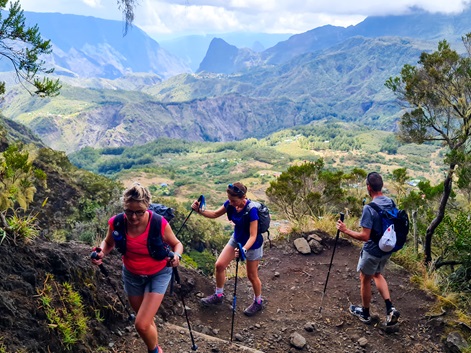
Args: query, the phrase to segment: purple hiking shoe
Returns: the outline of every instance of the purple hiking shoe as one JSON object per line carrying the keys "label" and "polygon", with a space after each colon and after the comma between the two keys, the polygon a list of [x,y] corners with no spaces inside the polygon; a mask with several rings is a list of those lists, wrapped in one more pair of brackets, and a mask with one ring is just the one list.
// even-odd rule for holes
{"label": "purple hiking shoe", "polygon": [[201,304],[206,305],[204,306],[218,305],[223,303],[224,298],[224,294],[219,295],[217,294],[213,294],[211,295],[201,299]]}
{"label": "purple hiking shoe", "polygon": [[259,303],[258,304],[255,300],[251,305],[244,310],[244,313],[245,315],[250,317],[254,315],[263,309],[263,301],[262,301]]}

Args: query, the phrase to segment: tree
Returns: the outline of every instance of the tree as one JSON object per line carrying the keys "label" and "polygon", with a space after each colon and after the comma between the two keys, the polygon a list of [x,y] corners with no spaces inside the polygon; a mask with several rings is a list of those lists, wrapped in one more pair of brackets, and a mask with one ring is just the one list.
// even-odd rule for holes
{"label": "tree", "polygon": [[343,180],[343,172],[331,172],[324,169],[324,159],[320,159],[315,162],[307,162],[300,165],[291,166],[274,181],[270,182],[270,186],[267,190],[266,193],[270,201],[280,209],[283,214],[291,221],[299,223],[305,216],[317,217],[321,216],[342,204],[343,200],[343,192],[341,188],[341,184]]}
{"label": "tree", "polygon": [[446,40],[439,42],[437,51],[430,53],[422,53],[417,66],[406,65],[402,68],[400,77],[389,78],[385,85],[394,92],[399,99],[409,108],[400,119],[399,136],[403,141],[421,144],[427,141],[440,141],[449,149],[444,161],[448,166],[443,185],[443,191],[439,205],[434,218],[426,230],[425,253],[425,261],[427,265],[432,259],[431,254],[432,240],[434,232],[445,216],[445,211],[452,189],[453,176],[460,165],[470,153],[469,139],[471,132],[471,32],[462,38],[467,54],[463,57],[450,47]]}
{"label": "tree", "polygon": [[406,193],[405,184],[408,178],[407,172],[407,168],[398,168],[393,171],[392,174],[393,185],[396,192],[397,197],[396,199],[400,204],[400,200],[404,197]]}
{"label": "tree", "polygon": [[[50,54],[52,51],[50,41],[42,39],[37,25],[28,28],[25,23],[25,18],[18,0],[11,3],[9,12],[3,12],[9,0],[0,0],[0,42],[0,57],[10,60],[19,81],[28,92],[32,93],[24,83],[34,86],[34,94],[42,96],[53,96],[58,95],[61,87],[59,80],[52,80],[46,77],[38,78],[40,74],[50,74],[54,71],[45,67],[45,61],[39,58],[42,55]],[[0,94],[5,94],[5,82],[0,82]]]}

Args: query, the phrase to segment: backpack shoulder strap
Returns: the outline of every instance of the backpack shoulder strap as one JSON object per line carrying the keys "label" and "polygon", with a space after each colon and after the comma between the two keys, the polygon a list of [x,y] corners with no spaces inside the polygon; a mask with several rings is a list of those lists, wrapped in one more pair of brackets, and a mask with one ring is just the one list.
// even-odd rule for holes
{"label": "backpack shoulder strap", "polygon": [[113,221],[113,231],[112,233],[115,244],[116,249],[122,254],[124,255],[126,252],[126,224],[125,220],[124,213],[121,213],[116,215]]}
{"label": "backpack shoulder strap", "polygon": [[124,232],[125,228],[125,222],[124,213],[120,213],[116,215],[113,221],[113,226],[114,230],[120,232],[120,233]]}
{"label": "backpack shoulder strap", "polygon": [[382,211],[381,207],[379,207],[376,203],[372,202],[371,202],[367,205],[373,208],[378,214]]}
{"label": "backpack shoulder strap", "polygon": [[163,216],[160,215],[153,211],[151,211],[151,215],[149,231],[149,236],[157,234],[161,236],[162,236],[161,228],[162,226],[162,220]]}

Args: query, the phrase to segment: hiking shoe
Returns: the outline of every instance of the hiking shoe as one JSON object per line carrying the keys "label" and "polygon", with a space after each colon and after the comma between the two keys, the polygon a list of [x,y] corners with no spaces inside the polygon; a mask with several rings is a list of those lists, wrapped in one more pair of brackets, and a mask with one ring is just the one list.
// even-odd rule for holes
{"label": "hiking shoe", "polygon": [[263,301],[262,301],[259,303],[258,304],[255,300],[251,305],[244,310],[244,314],[249,317],[255,315],[257,312],[262,310],[263,306]]}
{"label": "hiking shoe", "polygon": [[392,307],[386,317],[386,324],[387,326],[391,326],[397,324],[398,320],[400,316],[400,312],[398,311],[393,307]]}
{"label": "hiking shoe", "polygon": [[361,306],[350,305],[349,310],[351,314],[359,318],[360,320],[361,321],[366,324],[370,324],[371,322],[371,316],[369,316],[365,317],[363,314],[363,310]]}
{"label": "hiking shoe", "polygon": [[224,294],[219,295],[217,294],[213,294],[211,295],[201,299],[201,303],[206,306],[217,305],[223,303],[224,298]]}

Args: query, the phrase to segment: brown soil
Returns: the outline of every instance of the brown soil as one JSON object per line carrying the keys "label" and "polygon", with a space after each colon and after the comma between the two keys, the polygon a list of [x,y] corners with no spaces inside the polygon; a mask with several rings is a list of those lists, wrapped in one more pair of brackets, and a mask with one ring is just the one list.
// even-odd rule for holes
{"label": "brown soil", "polygon": [[[394,304],[401,313],[400,323],[390,332],[384,331],[384,303],[375,290],[371,309],[376,321],[372,326],[365,325],[349,314],[347,309],[350,303],[359,304],[359,283],[356,265],[359,249],[347,240],[339,239],[320,313],[321,300],[334,244],[332,237],[322,234],[325,250],[319,255],[300,255],[291,244],[293,239],[280,241],[271,248],[266,245],[264,259],[260,266],[260,277],[263,283],[264,311],[251,318],[244,316],[242,311],[252,301],[252,291],[247,279],[239,277],[237,284],[237,302],[234,323],[234,343],[230,344],[234,278],[229,279],[226,286],[226,299],[222,305],[208,308],[199,306],[200,296],[212,293],[214,282],[192,270],[179,268],[182,284],[172,296],[168,292],[156,318],[159,327],[160,343],[166,353],[193,352],[180,294],[183,295],[198,352],[299,352],[421,352],[444,352],[441,340],[443,327],[437,319],[427,319],[426,314],[435,300],[411,285],[407,272],[396,266],[389,266],[386,275]],[[81,294],[86,314],[91,318],[88,323],[89,333],[80,343],[73,346],[70,352],[146,352],[145,347],[137,335],[114,291],[102,274],[89,261],[90,247],[78,243],[56,244],[38,238],[33,244],[18,246],[3,243],[0,247],[0,333],[0,345],[7,352],[67,352],[56,330],[49,326],[37,294],[43,287],[47,273],[52,273],[57,283],[68,282]],[[110,273],[110,279],[124,299],[119,277],[120,267],[119,255],[106,257],[105,265]],[[300,350],[290,345],[290,338],[295,331],[305,338],[307,344]],[[95,310],[99,310],[104,318],[103,323],[95,319]],[[211,339],[199,333],[217,338]],[[248,351],[241,346],[253,348]]]}

